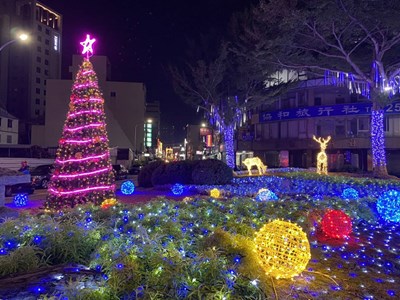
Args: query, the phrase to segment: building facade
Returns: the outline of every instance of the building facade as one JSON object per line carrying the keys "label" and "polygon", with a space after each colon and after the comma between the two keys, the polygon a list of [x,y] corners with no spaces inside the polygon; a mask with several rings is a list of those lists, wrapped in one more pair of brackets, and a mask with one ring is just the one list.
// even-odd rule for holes
{"label": "building facade", "polygon": [[[358,170],[371,171],[372,167],[370,135],[370,126],[371,102],[367,99],[357,94],[351,94],[346,87],[331,86],[325,85],[324,79],[310,79],[299,82],[297,88],[291,90],[272,103],[263,105],[251,112],[251,124],[239,131],[237,151],[253,151],[255,156],[259,156],[269,167],[296,167],[307,168],[316,166],[316,158],[320,145],[313,140],[313,136],[325,138],[331,136],[332,138],[326,150],[329,160],[329,169],[339,171]],[[387,153],[389,173],[400,174],[400,166],[398,162],[400,157],[400,102],[394,102],[386,107],[384,120],[385,142]]]}
{"label": "building facade", "polygon": [[18,119],[13,116],[10,114],[5,110],[1,108],[0,109],[0,145],[13,145],[18,144]]}
{"label": "building facade", "polygon": [[15,42],[4,48],[0,54],[0,101],[9,113],[17,117],[20,121],[19,131],[20,135],[20,143],[31,144],[31,125],[36,124],[45,124],[47,81],[51,79],[59,79],[61,75],[62,16],[57,12],[37,1],[27,0],[16,1],[12,0],[0,0],[0,43],[3,44],[14,39],[19,32],[28,32],[29,40],[25,45]]}
{"label": "building facade", "polygon": [[161,114],[160,109],[160,103],[161,102],[157,101],[146,102],[146,118],[145,127],[144,144],[145,148],[151,150],[149,151],[154,151],[157,146],[157,141],[160,137],[160,118]]}
{"label": "building facade", "polygon": [[[110,64],[106,56],[92,56],[90,59],[98,78],[99,86],[105,100],[105,109],[107,129],[110,147],[115,147],[128,149],[143,148],[144,132],[146,89],[144,83],[130,82],[116,82],[110,80]],[[47,84],[46,107],[47,112],[44,126],[33,126],[32,143],[45,148],[56,148],[61,135],[65,120],[68,110],[73,80],[49,80]],[[84,57],[76,55],[73,58],[73,63],[70,69],[74,77]]]}

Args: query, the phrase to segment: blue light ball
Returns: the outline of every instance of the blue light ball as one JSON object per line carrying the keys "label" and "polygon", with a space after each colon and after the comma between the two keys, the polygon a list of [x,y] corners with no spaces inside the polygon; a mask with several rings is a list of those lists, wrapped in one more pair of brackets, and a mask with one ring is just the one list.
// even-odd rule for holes
{"label": "blue light ball", "polygon": [[342,198],[345,199],[357,199],[359,198],[359,194],[358,194],[357,190],[356,190],[353,188],[345,188],[342,193]]}
{"label": "blue light ball", "polygon": [[133,182],[129,180],[128,181],[124,181],[121,186],[121,190],[122,194],[126,195],[130,195],[134,193],[135,189],[135,186]]}
{"label": "blue light ball", "polygon": [[392,222],[400,222],[400,195],[399,191],[395,190],[389,190],[381,195],[378,199],[377,202],[377,209],[380,215],[384,220]]}
{"label": "blue light ball", "polygon": [[14,204],[18,207],[22,207],[27,205],[28,199],[28,195],[26,194],[19,194],[15,195],[13,200]]}
{"label": "blue light ball", "polygon": [[184,186],[181,184],[177,183],[172,186],[171,190],[174,195],[180,195],[182,194],[184,190]]}
{"label": "blue light ball", "polygon": [[257,194],[256,199],[258,201],[265,201],[274,200],[278,200],[278,198],[276,194],[268,189],[260,189]]}

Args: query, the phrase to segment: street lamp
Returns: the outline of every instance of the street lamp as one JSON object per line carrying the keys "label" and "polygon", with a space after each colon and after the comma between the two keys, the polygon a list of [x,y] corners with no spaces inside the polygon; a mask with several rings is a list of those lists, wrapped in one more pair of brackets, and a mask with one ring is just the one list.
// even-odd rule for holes
{"label": "street lamp", "polygon": [[18,35],[18,37],[7,42],[0,47],[0,52],[6,47],[11,44],[17,41],[21,41],[24,42],[28,40],[29,38],[29,37],[26,33],[22,33]]}

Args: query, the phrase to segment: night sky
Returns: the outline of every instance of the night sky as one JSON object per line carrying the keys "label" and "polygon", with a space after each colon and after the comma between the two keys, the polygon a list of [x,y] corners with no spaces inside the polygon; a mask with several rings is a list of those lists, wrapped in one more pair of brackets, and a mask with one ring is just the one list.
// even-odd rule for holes
{"label": "night sky", "polygon": [[184,57],[187,45],[187,39],[195,39],[201,34],[208,34],[213,31],[225,32],[231,14],[236,11],[240,11],[257,1],[249,0],[204,0],[200,1],[188,0],[96,0],[76,1],[42,0],[42,2],[63,15],[63,59],[62,74],[63,78],[71,78],[67,68],[72,64],[72,54],[78,54],[81,49],[79,43],[87,32],[97,39],[94,46],[95,54],[107,56],[111,63],[111,76],[113,81],[129,81],[144,82],[147,88],[147,101],[161,101],[161,126],[175,126],[179,143],[184,135],[183,127],[187,124],[198,124],[202,118],[201,113],[196,113],[196,109],[183,103],[179,96],[174,93],[168,74],[165,70],[168,63],[176,63]]}

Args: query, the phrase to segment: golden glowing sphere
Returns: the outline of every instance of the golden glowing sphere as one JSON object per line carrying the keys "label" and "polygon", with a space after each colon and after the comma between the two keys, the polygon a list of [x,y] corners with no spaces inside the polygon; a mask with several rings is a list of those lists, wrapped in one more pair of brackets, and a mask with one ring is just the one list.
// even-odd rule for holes
{"label": "golden glowing sphere", "polygon": [[288,222],[279,220],[275,220],[266,224],[256,233],[255,242],[256,247],[255,251],[259,260],[260,265],[262,266],[266,274],[278,278],[290,278],[300,274],[306,267],[308,262],[311,258],[309,242],[306,235],[298,225]]}
{"label": "golden glowing sphere", "polygon": [[210,196],[214,198],[219,198],[221,193],[220,192],[217,188],[213,188],[215,189],[210,190]]}
{"label": "golden glowing sphere", "polygon": [[116,205],[117,201],[115,198],[109,198],[111,199],[107,199],[102,202],[100,206],[101,206],[102,209],[106,209],[115,205]]}

